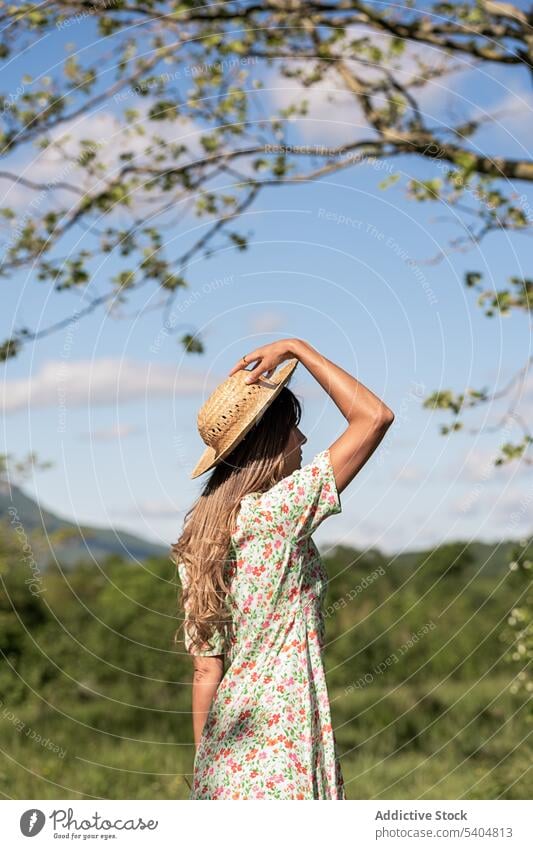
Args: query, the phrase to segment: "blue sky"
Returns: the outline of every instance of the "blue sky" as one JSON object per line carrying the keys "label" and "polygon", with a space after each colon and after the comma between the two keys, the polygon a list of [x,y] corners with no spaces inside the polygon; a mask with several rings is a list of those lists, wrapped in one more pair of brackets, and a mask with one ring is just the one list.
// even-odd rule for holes
{"label": "blue sky", "polygon": [[[27,481],[24,489],[50,509],[74,521],[127,529],[167,546],[179,535],[183,514],[200,490],[203,480],[187,477],[204,448],[196,430],[196,413],[211,390],[243,354],[273,339],[299,336],[361,380],[396,412],[396,419],[381,446],[342,496],[343,513],[325,522],[315,536],[320,545],[339,543],[390,552],[420,548],[456,538],[494,540],[530,533],[531,484],[522,466],[491,470],[491,460],[505,438],[517,442],[521,432],[439,435],[439,424],[450,422],[443,410],[431,413],[421,407],[421,399],[436,389],[503,388],[531,353],[531,324],[524,314],[488,320],[463,282],[465,271],[483,271],[485,285],[503,289],[510,274],[525,275],[531,253],[528,236],[495,233],[467,252],[450,252],[440,263],[427,262],[461,233],[461,218],[454,208],[415,203],[405,198],[408,178],[438,176],[433,166],[405,155],[373,166],[369,162],[302,186],[266,189],[242,218],[238,230],[251,234],[249,250],[242,253],[223,247],[211,259],[197,258],[188,271],[190,286],[176,301],[174,310],[183,331],[199,331],[207,348],[204,356],[185,355],[172,336],[162,334],[157,291],[144,287],[114,317],[101,310],[78,325],[30,345],[3,367],[4,424],[1,449],[19,457],[31,450],[55,465]],[[532,132],[531,98],[522,72],[485,68],[438,80],[424,99],[424,109],[432,121],[444,120],[449,107],[464,117],[480,108],[512,110],[499,126],[484,129],[475,140],[493,153],[522,156]],[[3,281],[2,337],[14,326],[43,327],[73,313],[85,297],[104,291],[118,265],[108,256],[95,271],[86,292],[54,294],[28,270]],[[335,87],[331,81],[311,97],[311,116],[290,125],[293,143],[333,145],[361,131],[360,117],[341,91],[330,105],[325,92]],[[304,463],[338,437],[346,423],[330,399],[300,364],[290,385],[303,401]],[[37,44],[23,61],[32,75],[48,72],[66,38],[90,46],[93,22],[87,20]],[[296,86],[269,73],[260,106],[269,110],[297,97]],[[10,162],[22,172],[49,178],[59,166],[24,148]],[[166,238],[170,256],[203,232],[204,223],[189,215]],[[118,110],[107,103],[75,131],[115,132]],[[465,417],[466,429],[494,425],[508,405],[504,398]],[[528,379],[519,408],[526,420],[533,412],[533,382]],[[0,206],[13,202],[21,216],[32,198],[22,192],[0,200]],[[392,172],[401,174],[399,182],[383,192],[376,185]],[[10,64],[5,77],[14,88],[21,68]],[[529,186],[518,183],[512,188],[533,204]],[[79,230],[68,245],[88,236]]]}

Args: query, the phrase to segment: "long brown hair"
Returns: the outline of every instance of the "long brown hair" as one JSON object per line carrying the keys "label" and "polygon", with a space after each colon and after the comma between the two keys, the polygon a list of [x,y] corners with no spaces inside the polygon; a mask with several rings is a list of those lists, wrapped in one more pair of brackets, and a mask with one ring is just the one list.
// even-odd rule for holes
{"label": "long brown hair", "polygon": [[[264,492],[284,477],[285,461],[284,455],[292,428],[299,424],[302,411],[301,403],[286,384],[256,423],[230,454],[215,466],[200,495],[185,515],[183,532],[171,548],[171,558],[176,564],[181,561],[186,568],[187,580],[177,604],[185,620],[173,637],[176,643],[181,626],[185,625],[191,641],[192,653],[211,641],[216,628],[225,635],[230,624],[230,618],[224,601],[229,588],[226,581],[226,568],[230,558],[230,537],[234,528],[242,497],[252,492]],[[187,608],[187,623],[184,615]]]}

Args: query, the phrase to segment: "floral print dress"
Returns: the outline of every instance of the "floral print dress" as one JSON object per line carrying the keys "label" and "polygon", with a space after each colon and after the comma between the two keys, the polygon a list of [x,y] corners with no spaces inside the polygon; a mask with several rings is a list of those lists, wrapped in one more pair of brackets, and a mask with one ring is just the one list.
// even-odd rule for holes
{"label": "floral print dress", "polygon": [[[342,510],[328,448],[265,492],[244,495],[231,541],[233,551],[228,561],[230,591],[226,602],[232,618],[231,637],[216,630],[209,649],[192,651],[197,655],[225,655],[225,671],[212,702],[195,755],[191,799],[346,799],[332,722],[322,654],[325,633],[322,609],[328,578],[311,534],[325,518]],[[187,581],[183,562],[177,565],[182,585]],[[190,640],[185,636],[185,648],[191,650]]]}

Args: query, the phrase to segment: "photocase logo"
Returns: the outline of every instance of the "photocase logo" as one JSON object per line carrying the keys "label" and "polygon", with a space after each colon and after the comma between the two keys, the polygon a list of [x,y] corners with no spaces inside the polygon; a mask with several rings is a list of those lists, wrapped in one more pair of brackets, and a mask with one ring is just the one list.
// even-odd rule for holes
{"label": "photocase logo", "polygon": [[30,837],[37,835],[42,829],[45,823],[45,815],[40,809],[29,809],[23,813],[20,819],[20,828],[23,835]]}

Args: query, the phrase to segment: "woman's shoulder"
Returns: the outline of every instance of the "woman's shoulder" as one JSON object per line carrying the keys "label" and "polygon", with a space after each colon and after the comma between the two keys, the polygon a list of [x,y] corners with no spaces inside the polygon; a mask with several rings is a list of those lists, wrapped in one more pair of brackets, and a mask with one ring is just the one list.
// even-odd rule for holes
{"label": "woman's shoulder", "polygon": [[241,499],[237,529],[253,528],[254,532],[278,532],[283,536],[297,536],[306,535],[315,530],[324,518],[342,510],[328,448],[316,453],[309,463],[295,470],[265,491],[248,493]]}

